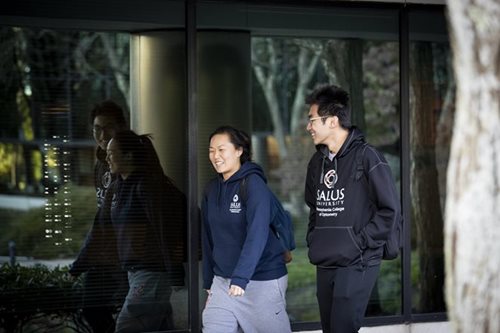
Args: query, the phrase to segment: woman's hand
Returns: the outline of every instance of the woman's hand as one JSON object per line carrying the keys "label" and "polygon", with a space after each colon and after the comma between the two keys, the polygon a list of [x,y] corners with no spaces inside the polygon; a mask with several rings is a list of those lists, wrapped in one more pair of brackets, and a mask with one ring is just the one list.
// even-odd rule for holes
{"label": "woman's hand", "polygon": [[211,297],[212,296],[211,291],[210,289],[205,289],[205,290],[207,293],[207,298],[205,304],[205,306],[206,308]]}
{"label": "woman's hand", "polygon": [[236,285],[231,285],[229,291],[229,295],[232,296],[243,296],[245,292],[242,288]]}

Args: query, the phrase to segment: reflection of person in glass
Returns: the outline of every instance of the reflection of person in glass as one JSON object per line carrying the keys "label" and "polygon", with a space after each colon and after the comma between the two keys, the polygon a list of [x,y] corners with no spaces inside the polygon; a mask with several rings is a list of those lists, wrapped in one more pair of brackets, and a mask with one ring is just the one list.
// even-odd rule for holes
{"label": "reflection of person in glass", "polygon": [[[218,175],[207,185],[202,203],[203,235],[203,286],[209,294],[203,314],[203,333],[269,332],[278,333],[291,332],[289,320],[286,310],[285,296],[288,278],[282,247],[270,229],[271,213],[271,194],[266,184],[266,179],[261,167],[251,161],[250,139],[248,134],[228,126],[217,129],[210,137],[209,158]],[[240,184],[245,178],[247,182],[245,200],[239,192]]]}
{"label": "reflection of person in glass", "polygon": [[113,241],[113,233],[110,223],[105,217],[103,209],[105,196],[113,179],[105,160],[106,154],[106,148],[109,141],[117,132],[126,129],[126,122],[123,111],[120,106],[111,101],[104,101],[94,107],[90,117],[94,138],[97,144],[96,155],[96,161],[94,169],[94,178],[97,200],[97,212],[95,216],[93,225],[77,258],[72,264],[69,272],[74,277],[86,272],[83,286],[84,298],[83,316],[95,332],[113,332],[115,326],[114,315],[117,306],[121,305],[123,298],[123,290],[126,290],[126,276],[118,265],[116,247]]}
{"label": "reflection of person in glass", "polygon": [[185,253],[185,226],[186,202],[184,196],[164,174],[150,138],[145,135],[138,135],[132,131],[123,131],[115,135],[107,146],[107,159],[112,173],[119,175],[113,185],[113,196],[111,200],[111,219],[116,236],[119,259],[123,269],[128,272],[129,290],[116,324],[116,332],[139,332],[174,329],[172,307],[170,303],[171,285],[182,286],[184,282],[184,272],[182,264]]}
{"label": "reflection of person in glass", "polygon": [[[399,217],[400,205],[397,193],[389,165],[380,152],[365,143],[365,137],[358,128],[351,126],[350,119],[349,96],[344,90],[335,86],[322,86],[311,93],[306,99],[306,103],[310,106],[307,130],[311,135],[317,151],[310,160],[307,171],[305,194],[305,200],[310,209],[309,222],[306,239],[311,263],[317,266],[317,295],[323,332],[358,332],[364,315],[371,292],[377,278],[382,257],[384,245],[392,227]],[[364,174],[359,179],[355,176],[359,165],[358,161],[362,161]]]}

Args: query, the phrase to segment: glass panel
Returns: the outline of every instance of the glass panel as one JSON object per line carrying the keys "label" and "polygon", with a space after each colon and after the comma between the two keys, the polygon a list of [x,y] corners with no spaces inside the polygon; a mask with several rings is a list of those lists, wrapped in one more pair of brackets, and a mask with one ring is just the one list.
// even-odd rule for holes
{"label": "glass panel", "polygon": [[[287,266],[289,274],[287,297],[288,312],[293,323],[320,321],[316,297],[315,267],[309,263],[305,242],[308,214],[304,201],[304,187],[307,164],[314,150],[311,138],[305,130],[307,114],[304,98],[319,83],[330,83],[339,85],[350,92],[353,106],[353,122],[364,131],[369,141],[384,153],[391,166],[398,188],[400,183],[400,135],[398,17],[396,11],[359,8],[304,7],[295,5],[261,5],[250,2],[234,3],[199,1],[198,6],[198,29],[247,31],[251,33],[251,66],[250,101],[241,96],[242,109],[224,109],[225,99],[219,99],[219,112],[207,115],[208,119],[204,120],[203,111],[200,109],[200,132],[210,133],[218,125],[229,123],[249,131],[252,137],[253,159],[264,168],[270,187],[293,216],[297,248],[293,253],[293,262]],[[367,314],[371,316],[401,314],[401,260],[383,262],[379,279],[370,301]],[[210,88],[231,91],[234,87],[226,82],[230,70],[217,76],[204,77],[200,68],[200,82],[210,80]],[[211,169],[206,151],[200,150],[200,169]],[[246,103],[251,106],[249,124],[241,119],[247,117]],[[238,92],[246,89],[246,77],[242,76],[242,83]],[[207,138],[202,136],[200,146],[207,148]],[[202,186],[206,185],[206,174],[201,174]],[[200,108],[203,91],[200,87]],[[200,51],[200,59],[204,59],[204,54]]]}
{"label": "glass panel", "polygon": [[[43,330],[60,331],[65,327],[89,327],[78,308],[101,306],[103,324],[106,314],[115,314],[123,298],[123,290],[104,283],[114,281],[111,276],[125,277],[106,248],[101,249],[102,263],[108,265],[100,274],[110,274],[108,279],[98,279],[96,272],[84,274],[75,271],[72,278],[68,273],[68,265],[73,263],[93,224],[96,207],[94,180],[95,143],[92,137],[92,126],[89,121],[89,111],[102,99],[112,99],[127,111],[128,89],[129,38],[127,34],[2,27],[0,31],[5,52],[0,54],[2,88],[0,95],[2,126],[0,145],[2,168],[0,172],[1,204],[0,244],[10,244],[1,248],[3,265],[1,269],[2,285],[8,292],[2,291],[2,304],[7,306],[7,312],[15,311],[5,326],[28,330],[36,328]],[[95,286],[87,285],[93,275]],[[114,60],[121,68],[113,65]],[[128,110],[124,116],[128,119]]]}
{"label": "glass panel", "polygon": [[[140,88],[154,81],[164,88],[169,68],[179,68],[177,81],[167,82],[176,100],[169,100],[170,106],[185,103],[185,59],[184,48],[171,66],[156,67],[141,63],[141,51],[151,54],[161,54],[161,45],[145,48],[146,38],[142,39],[142,45],[131,45],[131,34],[106,32],[7,27],[0,27],[2,46],[0,57],[0,243],[1,326],[7,330],[64,332],[111,331],[128,291],[139,304],[136,309],[147,312],[149,324],[157,319],[158,325],[149,328],[137,327],[134,320],[132,331],[183,329],[188,327],[188,289],[185,285],[183,264],[186,260],[186,212],[184,191],[187,175],[186,141],[175,140],[183,135],[186,122],[178,108],[170,113],[161,101],[153,100],[149,106],[155,113],[146,116],[136,101],[147,97]],[[139,134],[151,133],[161,168],[149,150],[145,138],[140,141],[115,138],[122,152],[130,148],[130,154],[119,155],[124,159],[111,164],[111,171],[116,176],[110,176],[105,150],[96,151],[99,138],[129,127],[129,118],[133,129]],[[90,118],[91,110],[103,100],[113,100],[123,111],[127,124],[122,128],[114,116],[99,124]],[[173,134],[167,129],[149,125],[172,123],[182,132],[174,138],[164,138],[163,133]],[[151,295],[155,289],[147,287],[146,278],[156,278],[161,284],[156,290],[161,299]],[[170,2],[181,11],[175,18],[183,17],[182,2]],[[177,192],[162,175],[163,170],[181,192]],[[127,280],[137,282],[137,275],[143,279],[129,288]],[[184,33],[176,32],[177,39],[184,43]],[[138,150],[128,145],[139,141]],[[158,227],[151,231],[149,224]],[[128,203],[122,198],[132,198]],[[43,26],[43,18],[38,23]]]}
{"label": "glass panel", "polygon": [[410,15],[411,30],[410,69],[410,141],[411,181],[412,263],[411,281],[413,290],[412,309],[413,313],[445,312],[444,287],[444,264],[443,241],[444,205],[446,197],[446,174],[453,123],[455,92],[455,87],[451,61],[451,52],[446,36],[446,22],[442,12],[426,13],[416,11]]}
{"label": "glass panel", "polygon": [[[385,41],[331,39],[327,40],[313,39],[254,37],[252,41],[252,65],[254,73],[253,88],[253,133],[255,159],[267,169],[270,184],[293,215],[297,242],[293,263],[288,265],[289,281],[287,296],[288,310],[292,321],[319,321],[316,297],[315,268],[309,263],[305,241],[308,216],[308,211],[303,201],[303,190],[307,164],[314,150],[309,134],[305,131],[307,111],[304,102],[305,94],[321,82],[340,85],[350,92],[353,109],[353,122],[367,134],[367,140],[383,152],[390,164],[399,189],[400,172],[399,127],[399,66],[398,43]],[[401,313],[401,282],[400,259],[392,261],[383,262],[379,279],[371,297],[367,312],[369,316]],[[274,90],[267,88],[272,77]]]}
{"label": "glass panel", "polygon": [[[186,135],[187,121],[187,113],[178,111],[186,109],[186,76],[185,31],[172,29],[133,33],[131,40],[131,87],[132,105],[131,125],[135,132],[143,134],[150,133],[163,172],[172,182],[166,181],[164,177],[159,178],[152,172],[144,177],[153,182],[152,197],[145,195],[150,202],[151,219],[157,222],[158,229],[154,230],[163,236],[161,245],[154,250],[159,254],[164,246],[174,256],[175,264],[181,264],[186,250],[183,246],[187,243],[184,235],[187,225],[186,215],[178,209],[186,209],[184,204],[188,178],[187,171],[188,167],[187,150],[188,139]],[[176,328],[188,328],[188,287],[177,285],[183,282],[178,267],[172,267],[172,271],[176,274],[174,287],[170,300]],[[163,309],[164,313],[168,314],[168,309]],[[177,246],[171,248],[168,244]],[[162,186],[157,187],[155,182]],[[179,199],[178,194],[184,197]]]}

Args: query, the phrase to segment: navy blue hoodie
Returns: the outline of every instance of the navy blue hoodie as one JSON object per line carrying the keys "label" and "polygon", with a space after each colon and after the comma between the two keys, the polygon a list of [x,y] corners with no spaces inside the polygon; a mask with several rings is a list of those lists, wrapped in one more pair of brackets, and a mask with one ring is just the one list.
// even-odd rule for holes
{"label": "navy blue hoodie", "polygon": [[[307,234],[307,244],[309,248],[309,258],[312,264],[322,267],[347,267],[361,262],[368,265],[380,264],[384,245],[392,226],[397,220],[400,214],[400,203],[389,165],[383,156],[371,146],[365,144],[364,134],[353,126],[344,144],[331,161],[328,156],[329,152],[327,146],[319,145],[318,150],[311,159],[308,166],[305,193],[305,200],[310,209],[309,223]],[[365,149],[363,160],[364,176],[360,181],[355,181],[356,167],[356,153],[357,149]]]}
{"label": "navy blue hoodie", "polygon": [[112,185],[113,195],[111,202],[111,219],[116,236],[117,246],[120,262],[124,270],[130,271],[141,270],[166,272],[170,281],[173,285],[184,285],[184,272],[182,264],[185,260],[186,252],[186,199],[183,193],[163,174],[153,174],[142,171],[135,171],[125,179],[118,177]]}
{"label": "navy blue hoodie", "polygon": [[[225,181],[220,174],[207,184],[202,204],[203,232],[203,269],[204,289],[210,289],[214,275],[231,279],[231,284],[236,285],[244,289],[250,280],[270,280],[279,278],[287,274],[286,266],[283,256],[283,251],[279,242],[270,229],[271,207],[271,195],[262,168],[253,162],[245,162],[238,171]],[[247,195],[246,202],[242,202],[239,192],[241,180],[247,177]]]}

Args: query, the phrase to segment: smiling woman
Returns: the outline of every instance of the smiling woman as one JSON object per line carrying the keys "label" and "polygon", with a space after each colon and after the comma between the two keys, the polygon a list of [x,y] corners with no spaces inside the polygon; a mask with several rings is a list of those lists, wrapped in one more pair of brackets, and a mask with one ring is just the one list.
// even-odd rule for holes
{"label": "smiling woman", "polygon": [[[208,333],[228,332],[228,327],[233,327],[231,331],[256,332],[274,332],[285,333],[291,331],[285,299],[288,277],[283,254],[283,250],[277,237],[273,235],[270,227],[271,217],[271,194],[261,167],[250,161],[251,154],[250,137],[244,132],[229,126],[223,126],[215,130],[210,136],[209,158],[218,175],[207,185],[202,204],[202,218],[204,227],[203,242],[203,287],[209,294],[203,314],[203,332]],[[245,200],[239,190],[243,181],[247,182],[248,193]]]}
{"label": "smiling woman", "polygon": [[220,134],[216,134],[210,139],[209,158],[215,170],[226,180],[232,176],[241,166],[240,157],[243,153],[243,149],[241,146],[237,147],[231,142],[229,134],[222,133]]}
{"label": "smiling woman", "polygon": [[133,332],[154,331],[174,329],[173,309],[170,300],[173,286],[182,286],[184,282],[183,262],[185,262],[186,216],[186,201],[184,196],[164,174],[150,138],[146,135],[138,135],[130,130],[118,132],[108,144],[107,159],[112,173],[119,175],[111,187],[113,193],[107,197],[107,204],[110,210],[110,216],[116,240],[120,265],[128,274],[129,290],[122,308],[117,318],[116,332]]}

